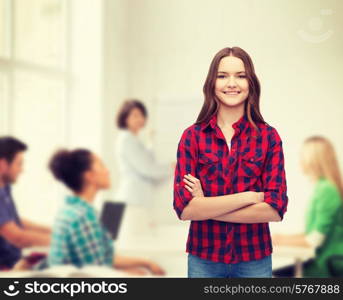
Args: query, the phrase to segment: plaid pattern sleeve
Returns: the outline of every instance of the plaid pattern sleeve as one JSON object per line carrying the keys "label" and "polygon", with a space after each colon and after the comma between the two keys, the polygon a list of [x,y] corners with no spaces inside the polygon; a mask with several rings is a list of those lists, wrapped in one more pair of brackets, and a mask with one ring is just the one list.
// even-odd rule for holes
{"label": "plaid pattern sleeve", "polygon": [[48,260],[49,265],[71,264],[80,267],[87,265],[106,265],[111,267],[113,264],[113,257],[114,253],[113,246],[113,242],[109,234],[101,225],[99,221],[94,208],[89,204],[77,197],[67,197],[66,204],[58,214],[53,230],[51,247]]}
{"label": "plaid pattern sleeve", "polygon": [[282,146],[282,142],[277,132],[274,128],[270,128],[271,133],[269,136],[269,150],[266,156],[264,171],[262,176],[262,180],[264,195],[264,201],[276,209],[282,220],[287,208],[288,201],[286,187],[286,179],[284,165],[284,158]]}
{"label": "plaid pattern sleeve", "polygon": [[[234,134],[229,148],[222,132],[217,123],[217,118],[215,114],[209,121],[192,125],[184,131],[178,145],[177,154],[177,165],[175,170],[174,187],[174,200],[173,205],[177,215],[180,219],[183,210],[193,198],[186,188],[182,180],[185,174],[190,173],[200,180],[204,194],[210,202],[212,197],[233,194],[248,191],[265,192],[265,202],[275,208],[282,218],[286,210],[288,200],[286,190],[286,180],[284,166],[284,159],[281,140],[276,130],[266,123],[257,122],[255,126],[249,122],[246,115],[233,124]],[[235,263],[260,259],[272,253],[272,246],[270,232],[268,223],[249,224],[224,222],[210,219],[208,220],[191,221],[189,231],[186,248],[187,252],[202,258],[216,262]]]}
{"label": "plaid pattern sleeve", "polygon": [[183,176],[189,173],[193,175],[195,174],[195,170],[197,158],[196,143],[194,139],[192,129],[186,129],[183,134],[179,142],[177,152],[177,164],[175,169],[174,184],[174,202],[173,206],[180,220],[182,212],[185,207],[193,197],[189,191],[184,187]]}

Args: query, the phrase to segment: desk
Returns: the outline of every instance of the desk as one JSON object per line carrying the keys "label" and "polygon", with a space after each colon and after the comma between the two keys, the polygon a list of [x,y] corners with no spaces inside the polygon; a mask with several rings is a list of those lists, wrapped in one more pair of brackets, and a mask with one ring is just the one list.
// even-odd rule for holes
{"label": "desk", "polygon": [[295,264],[295,277],[300,278],[303,274],[302,263],[310,259],[315,257],[315,249],[313,248],[289,246],[274,246],[273,259],[273,269],[276,269]]}
{"label": "desk", "polygon": [[[187,277],[187,253],[185,252],[187,235],[188,235],[188,226],[165,226],[160,228],[155,232],[148,236],[142,236],[138,237],[133,241],[122,244],[119,240],[116,244],[117,253],[120,253],[124,255],[141,256],[154,260],[167,270],[167,277]],[[273,249],[272,259],[273,265],[273,270],[281,268],[286,266],[295,265],[296,271],[295,277],[302,277],[302,263],[314,257],[315,255],[315,250],[310,248],[301,247],[275,246]]]}
{"label": "desk", "polygon": [[115,244],[116,253],[127,256],[142,257],[152,260],[157,263],[166,270],[166,277],[187,277],[187,253],[185,252],[189,226],[186,222],[179,225],[166,225],[158,227],[153,232],[148,235],[142,235],[130,240],[126,239],[116,241]]}
{"label": "desk", "polygon": [[[131,256],[142,257],[150,259],[161,265],[167,272],[166,277],[187,277],[187,264],[186,241],[188,233],[188,224],[184,223],[180,225],[160,226],[154,232],[146,236],[142,235],[130,241],[123,241],[119,240],[115,242],[115,249],[116,253],[127,256]],[[283,267],[296,264],[296,277],[301,277],[302,273],[302,263],[307,260],[314,257],[315,253],[313,249],[298,247],[275,246],[272,259],[273,261],[273,269],[277,269]],[[46,252],[49,250],[45,247],[36,247],[34,248],[24,249],[23,254],[26,255],[32,252]]]}

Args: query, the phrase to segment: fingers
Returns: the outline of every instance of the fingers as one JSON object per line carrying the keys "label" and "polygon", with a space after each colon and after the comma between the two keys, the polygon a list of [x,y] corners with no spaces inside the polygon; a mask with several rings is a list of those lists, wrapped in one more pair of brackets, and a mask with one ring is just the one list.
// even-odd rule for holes
{"label": "fingers", "polygon": [[190,174],[186,174],[186,175],[183,176],[188,179],[190,181],[194,183],[198,182],[200,180]]}
{"label": "fingers", "polygon": [[199,179],[198,179],[190,174],[186,174],[185,176],[184,174],[184,178],[183,181],[188,185],[192,187],[199,182]]}
{"label": "fingers", "polygon": [[124,271],[132,275],[141,275],[139,276],[147,275],[148,273],[147,271],[139,267],[131,267],[129,268],[125,268]]}
{"label": "fingers", "polygon": [[193,189],[194,190],[199,185],[200,181],[200,180],[190,174],[186,174],[185,176],[184,174],[184,178],[183,180],[186,184],[187,185]]}
{"label": "fingers", "polygon": [[187,175],[184,175],[183,181],[185,184],[185,186],[184,186],[189,192],[193,194],[197,192],[199,188],[201,189],[200,185],[199,187],[200,180],[190,174],[185,174]]}
{"label": "fingers", "polygon": [[193,189],[190,187],[186,185],[185,184],[185,188],[191,193],[193,193]]}
{"label": "fingers", "polygon": [[166,273],[164,269],[163,269],[159,266],[155,264],[154,263],[151,267],[150,265],[150,269],[153,274],[158,275],[165,275],[165,273]]}
{"label": "fingers", "polygon": [[188,186],[193,187],[194,187],[195,183],[194,183],[189,180],[185,178],[183,180]]}

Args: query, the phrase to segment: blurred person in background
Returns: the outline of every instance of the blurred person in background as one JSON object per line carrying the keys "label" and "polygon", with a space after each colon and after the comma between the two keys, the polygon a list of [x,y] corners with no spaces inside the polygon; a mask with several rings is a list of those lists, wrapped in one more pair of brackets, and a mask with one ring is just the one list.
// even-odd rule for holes
{"label": "blurred person in background", "polygon": [[[301,154],[301,166],[305,175],[315,184],[312,196],[306,214],[306,222],[305,233],[292,235],[273,235],[273,244],[278,245],[310,247],[315,248],[315,258],[304,263],[303,266],[303,275],[306,277],[330,277],[329,260],[335,256],[343,256],[343,186],[340,172],[334,148],[327,138],[319,136],[313,136],[304,141]],[[294,266],[290,266],[274,271],[274,276],[287,277],[293,277],[295,270]]]}
{"label": "blurred person in background", "polygon": [[14,267],[16,263],[20,264],[21,252],[22,248],[37,246],[48,246],[50,242],[51,229],[45,226],[36,224],[26,219],[19,217],[11,192],[11,185],[15,183],[22,172],[23,168],[24,152],[28,149],[24,143],[13,137],[0,137],[0,270],[8,270]]}
{"label": "blurred person in background", "polygon": [[53,229],[51,246],[48,258],[48,266],[72,264],[77,267],[82,267],[88,265],[96,265],[112,267],[132,274],[143,275],[149,271],[153,274],[158,275],[164,275],[164,270],[153,262],[145,259],[126,257],[116,254],[114,250],[113,242],[108,231],[101,225],[98,215],[93,205],[97,193],[101,190],[109,188],[110,184],[109,172],[100,159],[100,158],[88,150],[84,149],[78,149],[71,151],[65,150],[61,150],[55,153],[51,159],[49,167],[55,178],[64,184],[71,190],[73,194],[65,198],[64,204],[57,214]]}
{"label": "blurred person in background", "polygon": [[157,162],[152,150],[147,147],[139,138],[139,134],[146,124],[148,114],[145,106],[141,101],[135,100],[128,100],[124,102],[119,110],[116,121],[119,131],[116,143],[116,157],[119,168],[119,187],[115,196],[116,200],[127,203],[124,215],[123,223],[119,238],[120,242],[124,239],[134,239],[139,235],[150,234],[154,225],[153,214],[153,187],[169,178],[172,178],[173,172],[175,167],[175,163],[164,164]]}

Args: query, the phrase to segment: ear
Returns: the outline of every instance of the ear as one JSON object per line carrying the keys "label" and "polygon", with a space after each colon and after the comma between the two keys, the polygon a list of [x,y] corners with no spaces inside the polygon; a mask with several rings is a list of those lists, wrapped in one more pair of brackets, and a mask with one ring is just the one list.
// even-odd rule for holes
{"label": "ear", "polygon": [[83,180],[85,184],[86,182],[86,184],[92,181],[93,174],[92,173],[89,169],[88,171],[84,172],[83,175]]}

